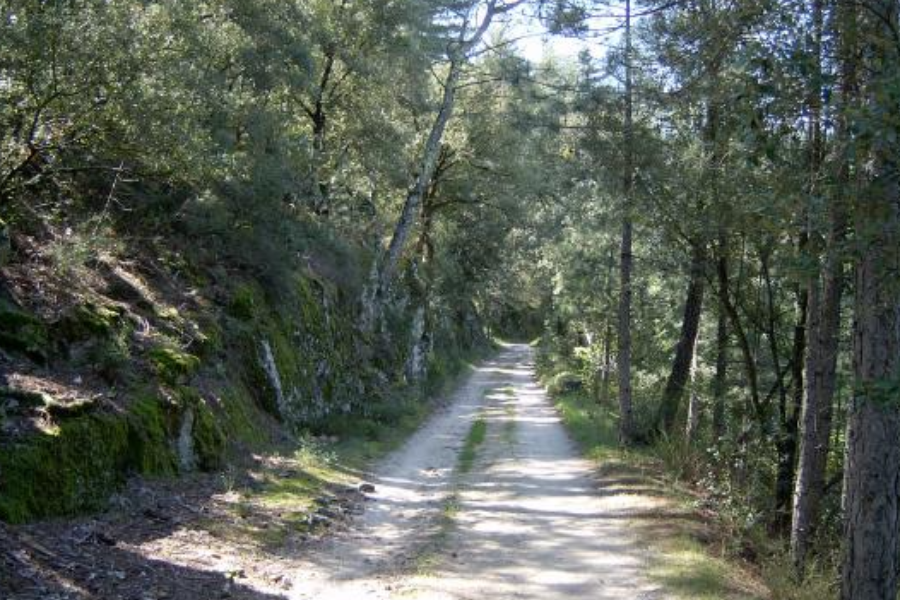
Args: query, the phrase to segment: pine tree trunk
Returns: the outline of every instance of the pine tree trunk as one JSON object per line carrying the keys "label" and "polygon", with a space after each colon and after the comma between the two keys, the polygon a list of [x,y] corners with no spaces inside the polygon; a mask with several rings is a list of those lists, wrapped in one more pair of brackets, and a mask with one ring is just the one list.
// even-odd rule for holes
{"label": "pine tree trunk", "polygon": [[671,369],[662,398],[657,420],[657,427],[660,433],[671,435],[674,430],[684,392],[691,372],[700,322],[705,288],[705,276],[704,272],[705,258],[700,247],[694,247],[692,254],[689,285],[687,291],[680,335]]}
{"label": "pine tree trunk", "polygon": [[633,237],[632,209],[634,181],[632,58],[631,0],[626,0],[625,33],[625,154],[624,203],[621,244],[620,283],[620,298],[618,314],[618,342],[617,365],[620,418],[619,423],[619,440],[622,445],[631,445],[635,440],[635,432],[633,416],[631,369],[631,313],[632,297]]}
{"label": "pine tree trunk", "polygon": [[[598,404],[605,406],[609,404],[612,367],[612,356],[613,326],[611,317],[608,313],[605,317],[605,322],[603,344],[603,361]],[[610,247],[609,253],[605,287],[606,299],[612,299],[613,273],[615,261],[614,253],[614,249]]]}
{"label": "pine tree trunk", "polygon": [[[808,551],[818,523],[821,501],[825,491],[825,481],[832,425],[832,406],[836,383],[836,370],[841,314],[840,308],[844,276],[839,252],[845,237],[845,218],[842,195],[847,192],[838,190],[837,197],[832,197],[828,208],[830,227],[825,244],[825,258],[821,270],[810,283],[808,291],[809,302],[807,327],[808,347],[805,364],[806,383],[800,422],[799,452],[793,504],[790,547],[792,559],[798,572],[802,577]],[[820,103],[823,0],[812,0],[812,10],[816,38],[817,80],[810,95],[810,104],[813,114],[811,129],[811,196],[819,192],[817,183],[824,150]],[[850,185],[849,169],[843,156],[839,155],[836,160],[840,166],[836,178],[842,188]],[[855,75],[845,69],[842,75],[842,103],[846,105],[847,95],[855,85]],[[845,149],[849,132],[847,120],[840,118],[838,125],[839,148]],[[841,40],[841,53],[847,52],[846,44]]]}
{"label": "pine tree trunk", "polygon": [[[840,307],[843,284],[843,275],[840,262],[833,249],[825,267],[821,282],[816,281],[810,286],[808,324],[809,346],[806,361],[806,386],[801,418],[801,436],[792,515],[791,552],[795,566],[802,572],[811,538],[818,520],[821,500],[824,494],[826,471],[832,425],[832,404],[836,386],[836,367],[841,317]],[[835,237],[843,237],[842,233],[835,232]]]}
{"label": "pine tree trunk", "polygon": [[900,561],[900,377],[900,261],[900,193],[898,189],[896,144],[900,120],[900,94],[895,83],[900,76],[898,48],[894,37],[898,28],[898,3],[894,0],[871,0],[861,13],[860,33],[865,36],[863,70],[866,74],[865,106],[862,118],[869,120],[870,136],[867,169],[871,180],[856,203],[853,214],[859,252],[856,264],[853,347],[854,393],[849,407],[845,457],[844,506],[844,552],[841,593],[841,600],[895,600],[898,589],[898,565]]}

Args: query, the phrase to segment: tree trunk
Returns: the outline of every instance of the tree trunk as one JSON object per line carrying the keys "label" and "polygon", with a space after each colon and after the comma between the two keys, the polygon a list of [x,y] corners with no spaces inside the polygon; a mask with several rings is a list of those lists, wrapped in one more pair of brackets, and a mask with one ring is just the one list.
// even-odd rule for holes
{"label": "tree trunk", "polygon": [[455,103],[456,89],[461,75],[462,57],[452,57],[450,63],[449,72],[444,84],[443,98],[440,109],[431,130],[425,146],[415,183],[408,192],[400,217],[397,222],[380,271],[379,282],[379,292],[383,294],[389,286],[394,276],[407,240],[415,222],[419,207],[429,187],[436,168],[444,132],[451,117]]}
{"label": "tree trunk", "polygon": [[633,242],[632,208],[634,181],[632,51],[631,16],[631,0],[626,0],[625,33],[625,156],[624,199],[621,246],[620,281],[620,299],[618,313],[618,342],[617,365],[620,418],[619,423],[619,440],[622,445],[631,445],[635,440],[633,413],[631,370],[631,325]]}
{"label": "tree trunk", "polygon": [[767,407],[762,404],[759,393],[758,374],[754,351],[737,309],[731,298],[730,279],[726,250],[724,245],[719,249],[722,254],[717,262],[717,278],[718,282],[717,291],[721,305],[736,336],[743,360],[748,386],[749,398],[752,412],[759,426],[763,428],[767,427]]}
{"label": "tree trunk", "polygon": [[701,401],[701,397],[696,387],[695,383],[698,359],[698,352],[694,351],[690,369],[690,396],[685,431],[685,440],[687,444],[693,444],[696,440],[700,427],[702,408]]}
{"label": "tree trunk", "polygon": [[418,209],[430,186],[438,163],[443,136],[454,110],[457,89],[469,51],[478,45],[493,21],[495,16],[503,12],[507,12],[518,6],[520,2],[513,2],[498,8],[497,0],[489,0],[486,5],[484,14],[471,36],[467,38],[464,26],[459,39],[448,47],[449,69],[443,85],[443,93],[439,111],[429,133],[421,158],[415,182],[408,191],[405,202],[380,268],[376,297],[382,297],[393,281],[402,254],[418,213]]}
{"label": "tree trunk", "polygon": [[791,527],[795,469],[796,465],[799,422],[802,406],[804,389],[803,382],[803,368],[806,349],[806,325],[808,306],[807,290],[797,290],[797,318],[794,329],[791,363],[791,368],[793,375],[793,384],[791,392],[791,405],[782,409],[782,427],[777,445],[778,457],[778,464],[776,486],[776,517],[775,526],[778,532],[785,533]]}
{"label": "tree trunk", "polygon": [[[792,559],[799,575],[803,575],[808,550],[818,522],[821,500],[825,491],[825,481],[832,425],[832,405],[836,382],[836,370],[841,314],[840,308],[844,276],[840,252],[845,236],[844,191],[838,190],[838,197],[832,197],[828,208],[830,224],[824,251],[825,259],[821,269],[810,282],[808,293],[809,305],[807,326],[808,344],[805,367],[806,384],[800,423],[799,452],[793,503],[790,546]],[[823,19],[823,0],[813,0],[812,7],[815,35],[816,81],[810,94],[811,120],[811,196],[818,193],[818,180],[823,159],[824,143],[821,121],[821,62]],[[849,167],[843,156],[849,134],[848,121],[839,115],[838,130],[839,150],[837,179],[839,187],[846,188],[850,185]],[[844,68],[842,75],[842,104],[846,105],[848,97],[854,86],[855,74]],[[845,39],[840,39],[840,52],[845,55],[848,50]],[[812,239],[817,239],[817,232],[811,230]]]}
{"label": "tree trunk", "polygon": [[809,348],[806,359],[806,385],[801,418],[801,430],[799,456],[795,486],[791,533],[791,554],[796,567],[802,572],[809,544],[818,520],[820,503],[824,492],[826,471],[832,425],[832,405],[836,384],[836,368],[841,318],[840,308],[843,284],[843,271],[834,246],[843,242],[843,225],[835,228],[831,250],[820,282],[816,281],[810,286],[808,321]]}
{"label": "tree trunk", "polygon": [[900,557],[900,399],[900,287],[896,278],[900,269],[900,193],[898,189],[896,144],[900,119],[900,95],[896,83],[900,58],[894,36],[898,27],[898,5],[896,0],[873,0],[865,4],[860,31],[867,39],[862,53],[867,81],[862,119],[867,120],[868,137],[867,168],[871,180],[856,203],[853,214],[859,252],[856,265],[853,348],[854,391],[848,411],[844,489],[844,549],[841,600],[894,600],[897,594]]}
{"label": "tree trunk", "polygon": [[[612,353],[613,327],[611,315],[608,310],[605,319],[604,335],[603,344],[603,362],[598,403],[604,406],[609,404],[610,388],[612,365]],[[611,305],[613,280],[614,258],[614,248],[610,246],[609,253],[605,287],[606,299]]]}
{"label": "tree trunk", "polygon": [[716,440],[724,436],[726,430],[725,407],[725,397],[727,388],[728,342],[728,326],[727,317],[720,301],[718,310],[716,337],[716,362],[713,386],[713,434]]}
{"label": "tree trunk", "polygon": [[662,398],[657,420],[657,428],[660,433],[671,435],[674,430],[685,388],[691,373],[702,310],[705,287],[705,276],[704,272],[705,258],[702,249],[695,246],[692,252],[689,283],[685,303],[680,335],[671,369]]}

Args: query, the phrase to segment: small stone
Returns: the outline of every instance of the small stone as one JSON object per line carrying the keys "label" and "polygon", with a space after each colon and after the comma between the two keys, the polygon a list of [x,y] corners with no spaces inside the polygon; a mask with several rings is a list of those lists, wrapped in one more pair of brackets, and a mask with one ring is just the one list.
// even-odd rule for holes
{"label": "small stone", "polygon": [[369,494],[373,493],[377,490],[374,485],[370,483],[365,482],[358,485],[358,491],[365,494]]}

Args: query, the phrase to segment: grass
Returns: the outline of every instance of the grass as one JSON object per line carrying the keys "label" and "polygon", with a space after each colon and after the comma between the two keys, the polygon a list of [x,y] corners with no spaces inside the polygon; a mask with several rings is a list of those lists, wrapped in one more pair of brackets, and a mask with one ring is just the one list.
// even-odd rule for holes
{"label": "grass", "polygon": [[480,447],[485,441],[487,432],[487,421],[479,416],[471,425],[457,459],[457,464],[451,490],[443,502],[441,513],[436,520],[434,528],[420,549],[416,552],[412,570],[414,574],[421,577],[430,575],[435,572],[441,562],[444,548],[456,524],[456,518],[460,510],[460,498],[458,488],[460,477],[471,471],[477,458],[477,454]]}
{"label": "grass", "polygon": [[715,555],[714,550],[704,541],[714,537],[708,522],[692,508],[689,495],[675,487],[652,449],[622,450],[617,445],[616,414],[609,409],[600,406],[585,393],[576,391],[555,395],[554,401],[569,432],[586,456],[597,462],[606,484],[626,494],[649,495],[662,498],[662,506],[634,519],[633,528],[643,543],[652,548],[648,577],[676,598],[696,600],[761,600],[771,596],[755,575],[741,564]]}
{"label": "grass", "polygon": [[472,469],[476,458],[478,449],[483,443],[485,439],[487,430],[487,422],[482,418],[478,418],[473,423],[467,435],[458,457],[457,472],[461,474],[469,473]]}

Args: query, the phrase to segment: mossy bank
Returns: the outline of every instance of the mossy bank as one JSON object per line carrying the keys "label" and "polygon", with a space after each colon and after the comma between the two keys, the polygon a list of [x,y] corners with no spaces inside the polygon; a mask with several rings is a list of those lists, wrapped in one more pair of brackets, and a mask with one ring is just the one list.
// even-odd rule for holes
{"label": "mossy bank", "polygon": [[155,277],[146,276],[148,269],[120,263],[84,267],[82,274],[92,285],[78,286],[61,307],[36,303],[13,284],[6,284],[0,296],[0,428],[0,520],[13,523],[102,509],[110,496],[131,476],[171,477],[187,471],[219,469],[243,450],[282,447],[303,434],[373,437],[381,430],[421,412],[421,401],[458,367],[462,357],[487,346],[485,336],[471,335],[470,316],[464,322],[445,321],[431,332],[441,341],[429,347],[427,368],[416,377],[409,376],[410,354],[419,340],[410,338],[412,310],[403,298],[389,306],[382,327],[375,333],[359,328],[359,291],[307,268],[291,270],[276,288],[245,273],[224,273],[195,267],[193,285],[186,285],[167,269]]}

